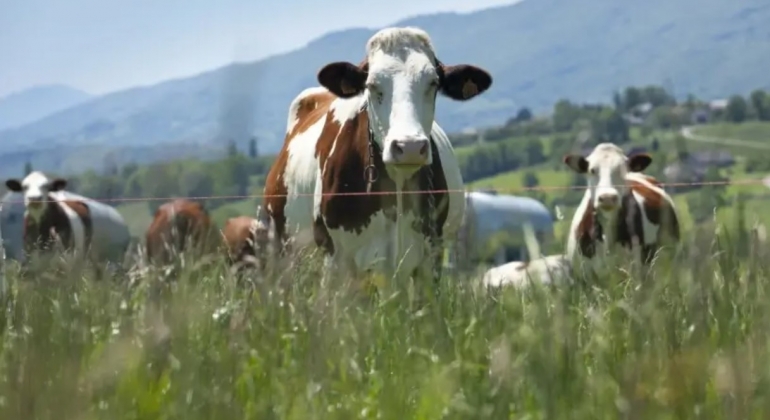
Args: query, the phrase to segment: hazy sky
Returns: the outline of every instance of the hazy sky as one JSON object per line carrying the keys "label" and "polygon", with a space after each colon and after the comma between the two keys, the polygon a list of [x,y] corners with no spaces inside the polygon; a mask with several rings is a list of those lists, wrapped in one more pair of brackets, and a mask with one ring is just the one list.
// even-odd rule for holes
{"label": "hazy sky", "polygon": [[442,11],[469,11],[512,2],[516,0],[187,0],[0,0],[0,96],[38,84],[61,83],[98,94],[138,85],[149,84],[214,68],[235,60],[249,60],[295,48],[326,32],[349,27],[379,27],[413,15]]}

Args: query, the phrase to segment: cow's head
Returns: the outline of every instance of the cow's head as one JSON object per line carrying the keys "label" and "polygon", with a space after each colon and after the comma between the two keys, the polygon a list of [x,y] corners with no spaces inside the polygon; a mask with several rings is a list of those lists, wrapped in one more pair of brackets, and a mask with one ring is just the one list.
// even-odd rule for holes
{"label": "cow's head", "polygon": [[44,211],[46,202],[50,200],[49,193],[63,190],[67,184],[66,179],[58,178],[51,180],[41,172],[33,171],[22,180],[14,179],[7,179],[6,184],[7,188],[11,191],[19,193],[23,193],[27,215],[37,221],[42,215]]}
{"label": "cow's head", "polygon": [[587,174],[588,184],[593,206],[603,212],[615,212],[620,206],[622,197],[629,192],[625,177],[628,172],[640,172],[647,168],[652,161],[651,157],[645,153],[635,154],[627,157],[621,148],[611,143],[603,143],[596,146],[592,153],[585,157],[578,155],[568,155],[564,157],[564,163],[574,171],[581,174]]}
{"label": "cow's head", "polygon": [[439,91],[451,99],[465,101],[475,97],[489,88],[493,79],[487,71],[471,65],[446,66],[437,59],[430,39],[427,33],[420,29],[408,28],[387,28],[378,32],[368,41],[366,58],[359,66],[348,62],[336,62],[325,65],[318,73],[318,82],[340,98],[350,98],[362,94],[367,94],[367,108],[375,139],[383,151],[383,162],[407,172],[415,172],[420,166],[432,164],[429,138],[434,120],[436,95]]}

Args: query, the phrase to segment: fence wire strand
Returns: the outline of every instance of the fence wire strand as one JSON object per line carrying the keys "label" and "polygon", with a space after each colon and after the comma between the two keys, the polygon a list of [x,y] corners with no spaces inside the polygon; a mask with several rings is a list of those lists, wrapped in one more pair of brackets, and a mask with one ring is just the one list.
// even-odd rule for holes
{"label": "fence wire strand", "polygon": [[[165,201],[183,198],[190,200],[235,200],[275,198],[284,197],[313,197],[319,195],[327,197],[336,196],[381,196],[399,194],[395,191],[374,191],[370,192],[363,191],[359,192],[328,192],[319,194],[313,193],[265,194],[192,196],[133,197],[122,197],[100,198],[86,197],[90,200],[101,202],[140,202]],[[415,190],[404,190],[400,193],[408,195],[435,193],[456,193],[485,192],[493,190],[497,193],[538,192],[555,191],[586,190],[591,187],[585,185],[563,186],[553,186],[542,185],[530,187],[457,189]],[[763,179],[751,179],[716,181],[682,182],[674,182],[668,183],[658,182],[656,178],[649,177],[652,185],[662,189],[669,187],[718,186],[767,185]],[[23,200],[5,200],[3,204],[23,203]],[[627,184],[611,185],[616,188],[627,187]],[[51,202],[56,200],[42,200],[39,202]]]}

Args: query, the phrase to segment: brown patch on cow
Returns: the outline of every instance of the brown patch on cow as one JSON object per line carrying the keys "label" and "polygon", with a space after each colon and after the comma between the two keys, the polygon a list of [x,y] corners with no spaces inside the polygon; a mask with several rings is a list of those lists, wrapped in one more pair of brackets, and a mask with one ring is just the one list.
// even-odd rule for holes
{"label": "brown patch on cow", "polygon": [[656,178],[652,176],[644,174],[638,173],[636,174],[639,175],[652,184],[658,187],[662,187],[662,183]]}
{"label": "brown patch on cow", "polygon": [[595,216],[593,204],[590,200],[581,220],[577,227],[575,234],[581,254],[588,258],[592,258],[596,252],[596,241],[601,240],[601,226]]}
{"label": "brown patch on cow", "polygon": [[275,249],[280,252],[284,252],[283,241],[285,237],[285,227],[286,221],[284,210],[287,200],[288,188],[283,178],[288,162],[288,148],[293,138],[304,132],[328,113],[330,105],[336,97],[331,92],[323,92],[304,97],[299,100],[296,117],[297,121],[291,132],[286,135],[283,146],[266,177],[262,207],[267,210],[275,225],[275,239],[278,243]]}
{"label": "brown patch on cow", "polygon": [[665,237],[676,240],[680,240],[680,229],[678,219],[675,210],[668,201],[658,193],[650,189],[642,183],[630,181],[631,190],[643,197],[644,201],[644,210],[647,217],[650,222],[660,227],[658,235],[658,240],[663,240]]}
{"label": "brown patch on cow", "polygon": [[[321,166],[324,170],[322,175],[323,191],[342,194],[361,193],[367,191],[367,182],[364,178],[364,170],[369,161],[369,146],[368,115],[363,109],[356,118],[345,122],[341,127],[329,117],[315,150]],[[341,229],[351,232],[359,233],[368,226],[373,216],[382,210],[390,220],[395,220],[396,200],[395,194],[380,194],[384,192],[396,192],[396,184],[388,175],[379,146],[375,143],[373,161],[378,173],[378,177],[371,187],[372,195],[329,195],[322,197],[321,206],[324,221],[316,220],[316,243],[333,252],[328,246],[331,241],[325,229]],[[432,165],[421,169],[405,184],[419,190],[446,190],[447,186],[437,146],[432,140]],[[404,197],[404,213],[417,212],[428,208],[429,194],[409,194]],[[445,192],[432,193],[434,200],[434,205],[438,208],[436,237],[442,236],[442,228],[448,214],[448,206],[440,206],[448,198]],[[414,228],[430,237],[430,227],[427,217],[421,217]]]}
{"label": "brown patch on cow", "polygon": [[264,252],[264,246],[267,242],[267,229],[263,227],[259,229],[259,223],[256,218],[245,216],[240,216],[228,219],[222,231],[222,235],[230,264],[241,263],[247,263],[250,256],[256,258],[264,268],[265,257]]}
{"label": "brown patch on cow", "polygon": [[201,203],[183,199],[177,199],[160,206],[155,213],[154,218],[146,233],[145,241],[148,258],[154,262],[169,263],[174,253],[185,251],[191,246],[195,247],[196,251],[207,252],[217,245],[216,239],[218,235],[214,235],[214,227],[208,213]]}
{"label": "brown patch on cow", "polygon": [[52,245],[58,239],[66,250],[72,250],[75,246],[74,237],[70,220],[62,206],[67,206],[77,214],[83,224],[84,234],[84,250],[88,251],[93,235],[93,227],[89,208],[84,202],[75,200],[56,201],[49,198],[46,204],[46,208],[37,222],[30,218],[25,218],[24,231],[24,242],[27,252],[38,250],[47,251],[52,249]]}

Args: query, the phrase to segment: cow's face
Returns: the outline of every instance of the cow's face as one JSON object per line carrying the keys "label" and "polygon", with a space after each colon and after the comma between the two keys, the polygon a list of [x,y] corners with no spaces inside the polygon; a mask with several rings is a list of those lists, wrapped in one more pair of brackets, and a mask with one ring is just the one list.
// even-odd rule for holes
{"label": "cow's face", "polygon": [[359,66],[346,62],[337,62],[326,65],[318,74],[319,83],[339,97],[349,98],[362,94],[367,95],[367,109],[375,139],[383,152],[382,158],[385,164],[409,173],[432,163],[431,147],[429,139],[434,119],[436,94],[440,91],[451,99],[464,101],[473,98],[488,89],[493,80],[485,70],[469,65],[445,66],[437,60],[429,37],[424,31],[414,28],[390,28],[379,31],[367,42],[367,59]]}
{"label": "cow's face", "polygon": [[625,179],[627,172],[641,172],[653,161],[648,154],[636,154],[627,157],[619,147],[610,143],[602,143],[597,146],[587,158],[579,155],[566,155],[564,161],[573,171],[583,174],[587,174],[589,189],[593,206],[602,212],[607,214],[615,212],[620,208],[621,198],[629,192]]}
{"label": "cow's face", "polygon": [[53,180],[49,180],[43,173],[35,171],[26,176],[22,181],[15,179],[7,179],[6,184],[7,188],[11,191],[23,194],[27,216],[37,221],[42,215],[44,211],[46,202],[50,200],[49,193],[63,190],[67,184],[66,179],[57,178]]}

